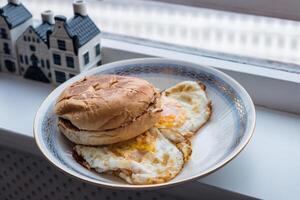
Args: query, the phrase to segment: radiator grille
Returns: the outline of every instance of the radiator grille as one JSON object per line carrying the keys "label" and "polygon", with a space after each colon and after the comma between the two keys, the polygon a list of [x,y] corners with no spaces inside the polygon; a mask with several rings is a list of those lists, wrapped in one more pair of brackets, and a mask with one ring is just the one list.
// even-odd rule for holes
{"label": "radiator grille", "polygon": [[128,200],[158,200],[162,199],[167,200],[175,199],[174,197],[157,191],[133,191],[117,190],[102,188],[82,182],[67,175],[61,172],[52,166],[45,160],[32,155],[17,151],[0,147],[0,200],[7,200],[50,200],[89,200],[93,199],[104,200],[113,200],[117,199]]}

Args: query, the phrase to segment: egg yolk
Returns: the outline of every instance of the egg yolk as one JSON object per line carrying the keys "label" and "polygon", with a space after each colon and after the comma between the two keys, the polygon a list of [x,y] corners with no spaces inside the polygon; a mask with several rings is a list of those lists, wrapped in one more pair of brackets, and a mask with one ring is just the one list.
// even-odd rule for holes
{"label": "egg yolk", "polygon": [[138,143],[134,143],[136,144],[132,144],[131,147],[132,149],[136,149],[140,151],[153,152],[155,152],[155,146],[153,145]]}
{"label": "egg yolk", "polygon": [[154,152],[156,151],[155,146],[156,135],[150,134],[150,132],[148,131],[143,134],[137,137],[119,144],[112,145],[111,148],[118,153],[122,155],[127,152],[128,153],[129,153],[133,150],[135,150],[147,152]]}
{"label": "egg yolk", "polygon": [[175,128],[181,127],[185,122],[187,117],[186,111],[184,109],[178,102],[174,101],[169,101],[169,100],[165,102],[164,101],[162,106],[163,110],[161,114],[161,116],[158,123],[157,122],[156,127],[161,128],[170,128],[174,127]]}

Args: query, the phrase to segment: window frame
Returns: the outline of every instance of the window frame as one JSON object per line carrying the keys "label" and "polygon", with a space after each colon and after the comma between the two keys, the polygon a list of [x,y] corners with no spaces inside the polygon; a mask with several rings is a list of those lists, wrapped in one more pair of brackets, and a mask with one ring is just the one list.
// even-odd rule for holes
{"label": "window frame", "polygon": [[56,53],[53,53],[52,55],[53,63],[56,65],[61,66],[61,62],[62,64],[61,59],[61,55]]}
{"label": "window frame", "polygon": [[65,40],[57,39],[57,46],[59,50],[66,51],[66,41]]}
{"label": "window frame", "polygon": [[25,57],[25,64],[28,65],[29,63],[28,56],[27,55],[23,56]]}
{"label": "window frame", "polygon": [[24,62],[23,55],[21,54],[19,54],[19,59],[21,64],[25,63]]}
{"label": "window frame", "polygon": [[36,50],[36,46],[32,44],[30,45],[29,46],[30,50],[33,52],[37,51]]}
{"label": "window frame", "polygon": [[[54,70],[55,80],[57,83],[62,83],[66,81],[67,79],[66,72],[62,71],[60,71]],[[57,80],[57,76],[60,72],[61,75],[64,74],[64,78],[62,79],[65,79],[61,82],[58,78]]]}
{"label": "window frame", "polygon": [[101,55],[101,49],[100,44],[99,42],[96,46],[95,44],[95,55],[97,56]]}
{"label": "window frame", "polygon": [[46,60],[46,67],[49,71],[50,69],[50,62],[47,58]]}
{"label": "window frame", "polygon": [[83,56],[83,62],[85,66],[89,64],[90,63],[90,59],[89,52],[88,51],[84,53]]}
{"label": "window frame", "polygon": [[[65,60],[66,58],[66,66],[69,68],[74,69],[75,67],[74,57],[72,56],[66,55]],[[72,63],[71,65],[69,64]]]}
{"label": "window frame", "polygon": [[278,18],[291,20],[300,21],[300,16],[299,12],[300,6],[300,1],[290,0],[281,1],[265,0],[239,1],[239,0],[193,0],[152,0],[154,1],[164,3],[176,4],[186,6],[197,7],[220,10],[232,12],[263,16],[270,17],[274,17]]}
{"label": "window frame", "polygon": [[[108,56],[104,56],[102,60],[104,64],[121,60],[134,58],[157,57],[179,60],[196,63],[200,65],[210,66],[219,69],[232,77],[242,84],[249,93],[255,104],[265,106],[274,109],[300,114],[300,110],[299,103],[295,103],[300,101],[300,82],[299,73],[296,69],[300,70],[300,65],[293,65],[289,66],[287,63],[273,62],[269,62],[269,60],[257,59],[245,57],[235,57],[231,55],[220,54],[215,52],[208,51],[168,44],[121,35],[107,33],[103,33],[101,42],[102,44],[102,50],[105,51]],[[266,93],[266,91],[278,91],[272,94]],[[287,96],[291,96],[294,98],[284,98]]]}
{"label": "window frame", "polygon": [[6,29],[4,28],[0,28],[0,38],[3,39],[8,39],[8,34]]}
{"label": "window frame", "polygon": [[3,45],[3,50],[4,54],[9,55],[11,55],[11,49],[9,48],[9,44],[6,42],[4,42]]}

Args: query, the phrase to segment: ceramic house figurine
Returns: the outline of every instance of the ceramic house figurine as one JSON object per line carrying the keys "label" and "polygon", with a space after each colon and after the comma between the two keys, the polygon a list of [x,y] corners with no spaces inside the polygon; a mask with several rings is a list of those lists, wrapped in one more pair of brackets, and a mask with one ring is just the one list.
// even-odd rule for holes
{"label": "ceramic house figurine", "polygon": [[8,4],[0,9],[0,67],[1,71],[8,72],[15,74],[19,74],[18,59],[16,48],[16,41],[26,28],[32,24],[32,16],[30,12],[21,4],[19,0],[8,0]]}
{"label": "ceramic house figurine", "polygon": [[17,40],[17,50],[19,58],[19,70],[21,75],[26,78],[43,82],[48,83],[52,81],[51,77],[49,51],[48,46],[47,35],[47,31],[52,31],[53,27],[54,27],[53,12],[48,10],[42,13],[42,23],[38,26],[34,28],[33,26],[29,26],[24,32]]}
{"label": "ceramic house figurine", "polygon": [[48,31],[48,37],[50,57],[50,61],[52,76],[52,80],[54,84],[59,84],[85,70],[98,65],[101,63],[100,36],[100,31],[88,15],[87,12],[86,4],[83,0],[78,0],[73,3],[74,15],[68,22],[65,16],[56,16],[53,32]]}

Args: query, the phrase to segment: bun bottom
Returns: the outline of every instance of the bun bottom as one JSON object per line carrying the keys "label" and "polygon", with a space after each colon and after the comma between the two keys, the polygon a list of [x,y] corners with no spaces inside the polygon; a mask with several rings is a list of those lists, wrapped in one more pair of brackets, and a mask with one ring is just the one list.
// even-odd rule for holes
{"label": "bun bottom", "polygon": [[154,125],[159,119],[161,110],[157,110],[155,111],[150,111],[145,113],[129,124],[123,127],[105,131],[91,131],[81,130],[76,127],[66,120],[59,118],[58,125],[60,131],[71,141],[76,144],[86,145],[90,145],[94,146],[112,144],[127,140],[135,137],[143,133],[149,129],[154,126]]}

